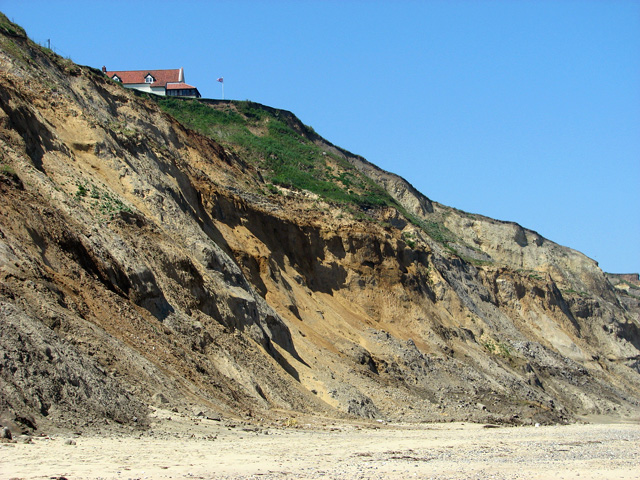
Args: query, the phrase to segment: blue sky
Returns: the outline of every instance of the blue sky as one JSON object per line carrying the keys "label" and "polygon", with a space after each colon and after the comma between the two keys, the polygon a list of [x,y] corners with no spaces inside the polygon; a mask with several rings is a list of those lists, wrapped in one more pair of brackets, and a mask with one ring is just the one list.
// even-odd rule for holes
{"label": "blue sky", "polygon": [[221,86],[215,79],[224,76],[225,98],[250,100],[291,111],[329,141],[364,157],[380,167],[402,176],[431,199],[463,210],[519,223],[558,243],[574,248],[597,260],[606,272],[640,272],[640,1],[579,0],[319,1],[70,1],[0,0],[0,10],[25,28],[35,42],[50,45],[58,53],[78,63],[111,70],[185,68],[186,81],[198,87],[204,97],[220,98]]}

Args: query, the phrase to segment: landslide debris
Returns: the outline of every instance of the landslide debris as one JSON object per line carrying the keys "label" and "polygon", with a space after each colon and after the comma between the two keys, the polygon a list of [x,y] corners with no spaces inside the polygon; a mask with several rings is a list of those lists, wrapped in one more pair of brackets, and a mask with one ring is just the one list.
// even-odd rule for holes
{"label": "landslide debris", "polygon": [[325,141],[290,113],[250,102],[153,98],[127,90],[91,68],[79,66],[30,41],[22,29],[0,16],[0,389],[0,423],[25,429],[145,428],[150,405],[183,413],[256,422],[278,422],[304,415],[416,422],[462,420],[517,424],[573,421],[588,414],[636,419],[640,410],[640,309],[621,288],[615,289],[594,261],[518,225],[466,213],[431,201],[402,179]]}

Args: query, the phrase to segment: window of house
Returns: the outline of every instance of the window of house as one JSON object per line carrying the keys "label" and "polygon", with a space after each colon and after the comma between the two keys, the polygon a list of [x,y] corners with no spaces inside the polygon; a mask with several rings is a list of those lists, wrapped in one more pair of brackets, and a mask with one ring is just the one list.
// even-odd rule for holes
{"label": "window of house", "polygon": [[119,82],[122,80],[116,75],[115,75],[111,78],[115,81]]}
{"label": "window of house", "polygon": [[145,76],[145,83],[150,84],[154,82],[154,78],[150,75],[149,74],[146,78]]}

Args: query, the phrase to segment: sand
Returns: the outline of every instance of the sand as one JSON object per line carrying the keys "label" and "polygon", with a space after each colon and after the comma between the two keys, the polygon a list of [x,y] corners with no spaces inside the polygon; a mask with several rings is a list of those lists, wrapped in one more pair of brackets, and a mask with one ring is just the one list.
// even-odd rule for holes
{"label": "sand", "polygon": [[260,427],[158,411],[151,430],[143,433],[119,434],[74,434],[15,438],[16,442],[0,444],[0,478],[41,479],[244,479],[487,479],[640,479],[640,424],[578,424],[563,426],[494,427],[485,425],[456,423],[415,425],[357,424],[315,421],[307,425],[300,419],[290,421],[287,427]]}

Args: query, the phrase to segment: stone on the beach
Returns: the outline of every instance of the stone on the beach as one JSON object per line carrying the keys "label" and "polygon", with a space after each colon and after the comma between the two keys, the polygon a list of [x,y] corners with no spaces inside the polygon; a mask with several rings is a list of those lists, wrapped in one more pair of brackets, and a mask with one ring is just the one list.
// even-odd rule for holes
{"label": "stone on the beach", "polygon": [[160,393],[156,393],[153,397],[153,399],[156,404],[168,404],[169,402],[165,395],[159,392]]}

